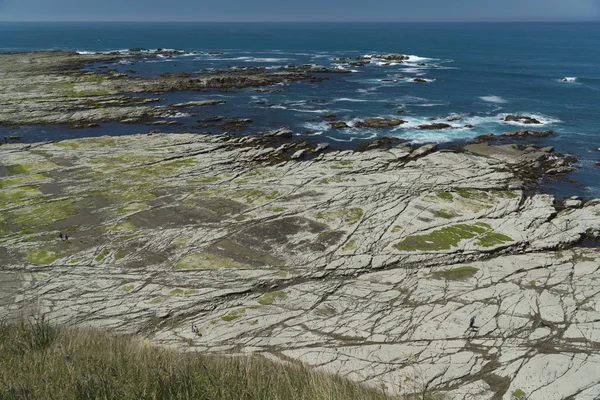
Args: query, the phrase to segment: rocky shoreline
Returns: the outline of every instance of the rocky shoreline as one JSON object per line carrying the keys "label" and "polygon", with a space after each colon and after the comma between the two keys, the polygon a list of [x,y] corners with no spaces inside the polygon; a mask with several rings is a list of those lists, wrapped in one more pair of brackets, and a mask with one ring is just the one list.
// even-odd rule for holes
{"label": "rocky shoreline", "polygon": [[[189,351],[246,353],[258,352],[289,361],[299,361],[404,395],[426,389],[449,398],[507,398],[518,389],[535,398],[561,399],[585,391],[596,394],[600,384],[592,366],[596,362],[598,290],[596,272],[600,259],[598,248],[577,246],[583,239],[594,240],[600,231],[600,200],[570,199],[558,205],[552,195],[525,195],[524,182],[513,170],[540,161],[528,151],[492,146],[467,147],[463,152],[437,151],[431,146],[413,147],[402,145],[360,152],[332,151],[301,162],[280,157],[286,143],[268,142],[288,133],[274,132],[262,138],[224,135],[144,135],[94,138],[32,145],[11,144],[0,147],[0,215],[1,309],[4,316],[30,312],[45,313],[53,322],[141,334],[157,343]],[[467,332],[470,316],[476,315],[479,333]],[[189,332],[192,322],[201,328],[201,337]],[[59,232],[68,234],[69,241],[58,239]]]}
{"label": "rocky shoreline", "polygon": [[[600,283],[597,272],[600,261],[600,199],[558,198],[530,190],[544,179],[570,173],[574,159],[527,141],[553,133],[524,130],[501,136],[488,136],[454,149],[439,149],[434,145],[414,146],[389,137],[363,143],[357,151],[332,150],[328,144],[294,140],[292,130],[279,129],[253,136],[153,133],[118,137],[107,136],[46,143],[0,145],[0,318],[43,313],[56,324],[97,327],[115,332],[141,335],[156,343],[188,351],[241,354],[257,352],[285,362],[300,362],[402,395],[429,393],[444,399],[590,399],[600,396],[600,379],[595,372],[600,346]],[[201,76],[177,75],[140,79],[80,72],[84,64],[139,55],[81,55],[59,52],[1,55],[0,119],[6,124],[65,124],[89,126],[106,121],[158,123],[163,116],[190,108],[221,108],[223,101],[176,102],[167,106],[154,106],[162,93],[174,90],[231,89],[317,79],[319,71],[294,67],[281,71],[247,70]],[[214,115],[197,122],[233,131],[253,120]],[[370,118],[357,122],[381,129],[402,125],[401,118]],[[339,62],[404,62],[400,55],[383,55]],[[470,317],[476,316],[477,331],[469,329]],[[200,327],[200,336],[189,331],[192,323]],[[326,120],[339,124],[333,114]]]}

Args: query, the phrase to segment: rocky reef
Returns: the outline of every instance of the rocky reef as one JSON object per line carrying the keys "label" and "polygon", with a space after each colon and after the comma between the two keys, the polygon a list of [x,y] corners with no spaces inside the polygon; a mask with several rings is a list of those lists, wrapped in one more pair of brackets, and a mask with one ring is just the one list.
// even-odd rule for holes
{"label": "rocky reef", "polygon": [[[590,399],[600,397],[600,378],[596,372],[600,346],[600,249],[590,245],[600,231],[600,200],[571,199],[560,203],[553,196],[528,192],[525,184],[562,161],[547,151],[480,144],[457,151],[436,151],[434,145],[414,148],[406,144],[361,152],[329,151],[300,162],[282,156],[289,131],[274,131],[262,138],[181,134],[93,138],[41,144],[7,144],[0,147],[0,316],[43,312],[53,323],[97,327],[120,333],[139,333],[153,342],[191,352],[261,353],[289,362],[300,362],[399,394],[428,394],[446,399]],[[198,325],[201,335],[190,332],[191,324]],[[472,316],[478,329],[468,328]]]}
{"label": "rocky reef", "polygon": [[327,78],[314,77],[311,72],[332,72],[299,68],[289,68],[282,71],[268,71],[264,69],[220,71],[203,74],[170,74],[153,78],[134,78],[110,71],[99,73],[82,70],[83,66],[133,58],[154,58],[158,54],[79,54],[72,52],[45,52],[1,54],[0,62],[0,125],[68,124],[74,127],[86,127],[103,122],[142,123],[176,115],[185,107],[200,107],[219,104],[219,102],[191,102],[166,106],[153,105],[161,100],[156,94],[179,91],[227,90],[268,86],[287,82],[302,81],[316,82]]}

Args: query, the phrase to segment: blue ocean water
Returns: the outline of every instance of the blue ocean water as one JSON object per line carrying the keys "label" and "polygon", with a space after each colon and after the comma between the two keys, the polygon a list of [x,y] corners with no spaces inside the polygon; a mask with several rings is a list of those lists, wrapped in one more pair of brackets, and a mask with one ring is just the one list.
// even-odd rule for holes
{"label": "blue ocean water", "polygon": [[[556,131],[557,135],[539,142],[580,158],[577,171],[569,176],[579,184],[567,188],[564,183],[548,186],[556,195],[577,194],[589,197],[600,196],[600,151],[600,50],[600,24],[592,23],[318,23],[0,23],[0,52],[58,49],[86,52],[126,50],[133,47],[177,49],[187,52],[181,56],[116,63],[108,67],[135,76],[154,76],[167,72],[203,73],[238,66],[260,66],[275,70],[287,64],[311,64],[352,69],[351,74],[328,74],[329,80],[318,83],[295,83],[277,86],[268,92],[248,89],[239,92],[173,93],[163,96],[163,104],[198,99],[218,98],[227,100],[226,106],[179,116],[183,126],[160,128],[166,131],[190,131],[196,120],[209,115],[228,115],[253,119],[246,134],[284,127],[292,128],[296,135],[320,142],[327,141],[346,148],[379,136],[393,136],[417,142],[457,142],[491,132],[497,134],[524,128]],[[154,128],[112,123],[99,130],[71,130],[64,127],[23,127],[21,133],[26,141],[54,140],[70,137],[144,132]],[[395,116],[408,122],[392,130],[350,129],[332,130],[320,116],[331,113],[349,123],[367,117]],[[334,58],[398,52],[412,57],[403,64],[375,62],[359,68],[333,64]],[[508,114],[529,115],[543,123],[529,126],[501,121]],[[455,128],[436,131],[417,130],[417,125],[445,121]],[[429,83],[414,83],[413,78],[423,78]]]}

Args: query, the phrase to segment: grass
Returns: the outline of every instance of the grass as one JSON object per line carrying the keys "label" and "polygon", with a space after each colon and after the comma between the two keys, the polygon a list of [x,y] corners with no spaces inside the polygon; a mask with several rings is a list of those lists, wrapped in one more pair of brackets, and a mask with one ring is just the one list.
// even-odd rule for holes
{"label": "grass", "polygon": [[260,356],[233,357],[183,353],[170,349],[158,348],[139,338],[123,336],[116,337],[100,331],[70,329],[54,327],[42,319],[0,325],[0,399],[26,399],[100,399],[143,400],[157,399],[242,400],[290,399],[297,400],[332,400],[353,399],[376,400],[392,399],[379,390],[365,387],[340,377],[317,372],[301,365],[275,363]]}

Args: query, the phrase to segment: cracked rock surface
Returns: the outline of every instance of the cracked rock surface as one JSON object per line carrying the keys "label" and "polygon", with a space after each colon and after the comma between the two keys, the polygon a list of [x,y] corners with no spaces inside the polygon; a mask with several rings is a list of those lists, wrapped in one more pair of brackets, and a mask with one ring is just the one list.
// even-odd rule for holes
{"label": "cracked rock surface", "polygon": [[[0,147],[0,317],[43,312],[55,323],[96,327],[120,333],[138,333],[159,344],[193,352],[262,353],[281,360],[303,363],[400,394],[433,393],[446,399],[510,399],[522,393],[529,399],[594,399],[600,397],[600,250],[577,245],[587,232],[600,230],[600,201],[582,202],[581,207],[558,209],[551,195],[524,195],[521,182],[506,162],[473,154],[426,150],[416,153],[405,147],[359,152],[344,151],[324,153],[308,161],[280,161],[276,147],[247,145],[247,138],[183,134],[93,138],[35,145],[5,145]],[[469,330],[470,317],[475,316],[478,332]],[[191,324],[199,326],[201,337],[190,332]],[[59,240],[59,233],[67,233],[69,240]]]}

